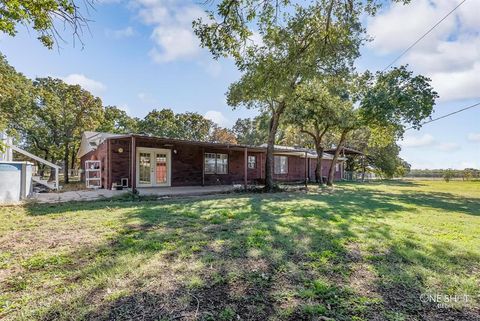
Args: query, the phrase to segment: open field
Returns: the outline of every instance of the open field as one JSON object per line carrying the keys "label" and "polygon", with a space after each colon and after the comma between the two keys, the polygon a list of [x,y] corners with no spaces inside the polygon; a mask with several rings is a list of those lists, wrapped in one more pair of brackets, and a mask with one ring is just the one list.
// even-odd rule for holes
{"label": "open field", "polygon": [[[243,194],[166,201],[122,200],[0,208],[0,319],[41,320],[308,320],[480,320],[480,182],[400,181],[387,183],[340,184],[334,190],[314,191],[309,193]],[[438,305],[433,299],[437,294],[442,296]]]}

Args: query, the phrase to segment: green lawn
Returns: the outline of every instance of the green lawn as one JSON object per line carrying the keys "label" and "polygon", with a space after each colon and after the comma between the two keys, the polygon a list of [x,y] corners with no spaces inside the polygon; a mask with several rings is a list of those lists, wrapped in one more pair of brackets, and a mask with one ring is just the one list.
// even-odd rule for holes
{"label": "green lawn", "polygon": [[[480,320],[480,182],[415,182],[340,184],[335,189],[306,193],[238,194],[214,197],[153,201],[123,200],[0,208],[0,319],[51,320],[103,319],[108,320],[432,320]],[[433,302],[433,295],[443,295],[440,304]]]}

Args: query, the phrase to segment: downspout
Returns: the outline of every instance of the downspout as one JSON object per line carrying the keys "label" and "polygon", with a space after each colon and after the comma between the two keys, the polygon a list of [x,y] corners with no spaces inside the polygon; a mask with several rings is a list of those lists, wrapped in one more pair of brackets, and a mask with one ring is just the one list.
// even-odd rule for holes
{"label": "downspout", "polygon": [[132,181],[131,179],[132,192],[135,193],[137,192],[136,187],[136,143],[135,136],[132,135],[131,146],[132,146],[131,150],[132,160],[131,173]]}
{"label": "downspout", "polygon": [[308,188],[308,156],[306,151],[305,154],[305,188]]}
{"label": "downspout", "polygon": [[201,159],[202,163],[202,179],[201,186],[205,186],[205,156],[204,147],[202,147],[202,161]]}
{"label": "downspout", "polygon": [[108,139],[109,144],[108,145],[108,175],[109,187],[111,190],[112,186],[112,168],[111,166],[112,162],[111,157],[112,159],[111,141],[112,140]]}
{"label": "downspout", "polygon": [[247,165],[248,159],[248,154],[247,147],[245,147],[244,152],[244,187],[246,192],[248,188],[247,184],[248,180],[247,176],[248,174],[248,163]]}

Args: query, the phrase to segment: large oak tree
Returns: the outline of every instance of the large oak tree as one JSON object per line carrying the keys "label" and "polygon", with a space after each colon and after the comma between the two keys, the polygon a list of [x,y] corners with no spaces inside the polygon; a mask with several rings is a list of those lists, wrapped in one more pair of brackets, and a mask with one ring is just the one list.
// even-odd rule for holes
{"label": "large oak tree", "polygon": [[217,3],[216,10],[210,11],[207,19],[199,19],[194,22],[195,32],[201,40],[201,44],[209,49],[215,58],[226,56],[233,57],[238,68],[243,73],[240,80],[231,85],[228,94],[228,101],[231,106],[253,108],[269,113],[270,119],[265,174],[265,190],[272,190],[274,186],[273,177],[273,152],[276,135],[284,113],[294,103],[296,87],[309,79],[327,74],[341,73],[353,66],[353,61],[359,54],[359,48],[365,39],[365,31],[360,21],[364,14],[374,14],[383,1],[377,0],[356,1],[348,0],[318,0],[301,2],[262,0],[222,0]]}

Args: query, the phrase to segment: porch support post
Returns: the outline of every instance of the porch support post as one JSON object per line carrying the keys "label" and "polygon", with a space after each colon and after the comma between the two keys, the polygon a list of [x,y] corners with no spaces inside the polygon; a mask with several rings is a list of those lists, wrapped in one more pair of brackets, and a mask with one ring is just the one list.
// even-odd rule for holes
{"label": "porch support post", "polygon": [[247,184],[248,178],[247,179],[248,171],[248,156],[247,147],[245,147],[244,152],[244,186],[246,191],[248,188]]}
{"label": "porch support post", "polygon": [[136,141],[135,136],[132,135],[131,142],[131,160],[132,158],[131,167],[131,182],[132,192],[136,193]]}
{"label": "porch support post", "polygon": [[112,189],[111,174],[111,143],[110,139],[107,139],[107,157],[105,166],[107,170],[106,189]]}
{"label": "porch support post", "polygon": [[306,150],[305,153],[305,187],[308,188],[308,156]]}
{"label": "porch support post", "polygon": [[204,147],[202,147],[202,161],[201,159],[202,165],[202,179],[201,186],[205,186],[205,156]]}
{"label": "porch support post", "polygon": [[263,167],[264,169],[263,160],[263,152],[261,152],[260,155],[260,160],[259,164],[260,168],[260,178],[262,181],[263,177]]}
{"label": "porch support post", "polygon": [[55,169],[55,187],[56,191],[59,191],[59,170],[57,166]]}

